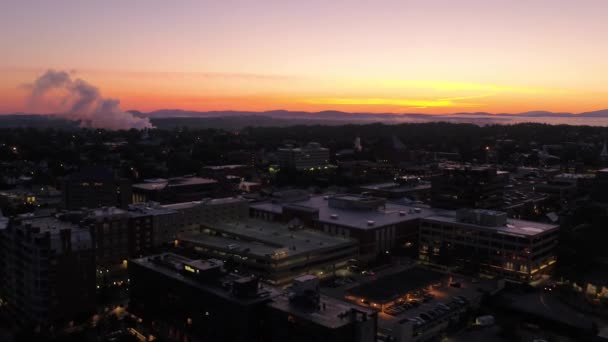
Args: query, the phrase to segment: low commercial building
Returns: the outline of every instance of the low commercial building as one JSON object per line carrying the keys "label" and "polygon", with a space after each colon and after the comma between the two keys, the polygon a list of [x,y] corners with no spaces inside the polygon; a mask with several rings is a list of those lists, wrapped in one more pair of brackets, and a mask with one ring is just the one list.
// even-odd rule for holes
{"label": "low commercial building", "polygon": [[251,219],[229,222],[220,221],[204,223],[202,233],[181,233],[178,240],[179,247],[202,256],[226,260],[232,268],[256,274],[266,281],[276,285],[287,285],[296,277],[307,274],[328,275],[341,268],[346,267],[348,260],[357,257],[358,248],[356,241],[344,237],[332,236],[312,230],[304,230],[297,226],[290,226],[286,224]]}
{"label": "low commercial building", "polygon": [[263,326],[260,318],[264,316],[266,303],[279,294],[275,289],[259,284],[257,278],[240,276],[226,273],[223,269],[223,263],[218,260],[195,260],[169,253],[144,258],[134,259],[129,262],[130,292],[129,311],[143,320],[143,324],[148,327],[153,335],[173,340],[202,341],[250,342],[263,341]]}
{"label": "low commercial building", "polygon": [[228,197],[224,198],[219,198],[215,199],[207,198],[201,200],[163,205],[163,209],[175,211],[177,214],[173,223],[176,228],[178,233],[189,232],[197,232],[201,230],[201,224],[204,222],[227,221],[234,221],[246,219],[249,215],[249,204],[246,199],[239,197]]}
{"label": "low commercial building", "polygon": [[520,282],[530,282],[549,272],[556,261],[556,249],[559,226],[555,225],[522,220],[508,219],[506,213],[479,209],[459,210],[456,215],[428,216],[421,221],[420,230],[419,257],[422,263],[456,271],[493,275]]}
{"label": "low commercial building", "polygon": [[417,253],[417,247],[419,224],[421,218],[442,213],[444,211],[418,206],[407,206],[388,202],[383,198],[348,194],[329,196],[310,196],[289,202],[270,202],[251,204],[250,211],[252,217],[273,221],[289,222],[296,219],[306,225],[329,234],[356,239],[360,245],[360,259],[364,261],[372,260],[381,254],[396,248],[404,249],[414,257]]}
{"label": "low commercial building", "polygon": [[420,291],[433,286],[447,286],[449,277],[448,275],[418,267],[413,267],[402,271],[386,275],[366,283],[361,284],[347,291],[346,298],[355,302],[364,304],[378,310],[383,311],[398,302],[413,296]]}
{"label": "low commercial building", "polygon": [[270,327],[267,341],[272,342],[307,342],[311,341],[328,342],[371,342],[376,341],[377,327],[377,311],[365,308],[320,294],[318,277],[310,276],[295,278],[291,292],[275,298],[267,306],[267,319]]}
{"label": "low commercial building", "polygon": [[164,178],[154,179],[148,179],[141,183],[133,184],[133,203],[147,202],[150,201],[158,202],[162,204],[174,203],[199,200],[210,195],[219,183],[213,179],[190,176],[184,176],[165,179]]}

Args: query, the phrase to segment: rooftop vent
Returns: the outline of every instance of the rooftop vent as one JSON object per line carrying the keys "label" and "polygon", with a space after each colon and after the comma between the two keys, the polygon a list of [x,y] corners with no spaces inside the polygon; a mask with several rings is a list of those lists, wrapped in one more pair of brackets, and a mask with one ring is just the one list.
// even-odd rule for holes
{"label": "rooftop vent", "polygon": [[375,221],[372,220],[368,220],[367,223],[368,226],[373,226],[375,225]]}
{"label": "rooftop vent", "polygon": [[331,214],[330,217],[332,219],[336,220],[340,217],[336,214]]}
{"label": "rooftop vent", "polygon": [[401,216],[406,216],[406,212],[404,211],[400,211],[399,214]]}

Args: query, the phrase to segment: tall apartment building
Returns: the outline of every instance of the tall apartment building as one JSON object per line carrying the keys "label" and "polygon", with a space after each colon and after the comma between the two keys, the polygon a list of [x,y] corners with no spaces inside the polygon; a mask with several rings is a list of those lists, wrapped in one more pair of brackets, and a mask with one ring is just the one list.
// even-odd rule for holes
{"label": "tall apartment building", "polygon": [[436,208],[455,209],[465,208],[496,209],[501,208],[503,204],[503,195],[505,186],[508,180],[508,173],[503,171],[499,171],[493,168],[483,167],[461,167],[459,168],[447,168],[443,170],[442,174],[433,177],[431,181],[431,206]]}
{"label": "tall apartment building", "polygon": [[86,317],[95,311],[95,263],[92,239],[89,231],[71,223],[52,216],[36,217],[30,214],[21,216],[9,222],[0,223],[0,297],[5,306],[18,323],[24,325],[46,327],[59,327],[74,319]]}
{"label": "tall apartment building", "polygon": [[291,147],[279,148],[277,152],[279,163],[281,167],[299,170],[305,170],[321,168],[329,164],[330,157],[328,148],[323,148],[319,143],[311,142],[303,147],[299,148]]}
{"label": "tall apartment building", "polygon": [[520,282],[530,282],[549,272],[556,261],[556,249],[559,226],[522,220],[508,219],[506,213],[487,210],[464,210],[457,211],[456,215],[431,216],[422,219],[420,226],[419,258],[422,263],[465,273],[479,273],[497,276]]}
{"label": "tall apartment building", "polygon": [[[130,228],[129,230],[130,217],[129,212],[125,210],[113,207],[103,207],[87,212],[86,218],[81,222],[91,230],[96,257],[96,262],[99,267],[104,267],[119,264],[124,260],[129,258],[132,254],[130,248],[136,242],[130,240]],[[138,244],[148,247],[151,245],[152,235],[150,227],[146,227],[145,231],[140,232]]]}
{"label": "tall apartment building", "polygon": [[104,206],[113,206],[121,208],[126,208],[131,202],[131,185],[129,180],[117,177],[109,170],[99,167],[87,167],[64,178],[62,183],[63,203],[65,209],[74,210],[82,208],[96,208]]}

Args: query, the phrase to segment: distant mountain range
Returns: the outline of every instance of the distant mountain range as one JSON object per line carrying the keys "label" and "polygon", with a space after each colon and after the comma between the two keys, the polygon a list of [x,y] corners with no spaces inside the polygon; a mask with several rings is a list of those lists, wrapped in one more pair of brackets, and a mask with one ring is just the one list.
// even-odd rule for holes
{"label": "distant mountain range", "polygon": [[[175,109],[165,109],[146,113],[133,110],[129,112],[136,116],[149,118],[155,127],[169,129],[177,127],[206,128],[237,129],[249,126],[273,126],[282,127],[294,125],[318,125],[368,124],[379,122],[389,124],[435,122],[469,123],[481,125],[494,124],[510,124],[526,122],[557,124],[590,125],[608,126],[608,109],[577,114],[561,112],[535,111],[520,113],[501,113],[495,114],[484,112],[465,112],[449,114],[435,115],[420,113],[406,113],[402,114],[386,113],[351,113],[339,111],[329,111],[313,112],[278,110],[257,112],[249,111],[190,111]],[[43,128],[77,129],[79,123],[59,118],[53,115],[40,115],[20,113],[10,114],[0,115],[0,128],[13,128],[20,127]]]}
{"label": "distant mountain range", "polygon": [[[359,119],[371,119],[375,121],[382,121],[382,119],[387,119],[392,120],[401,117],[411,117],[422,118],[436,115],[421,113],[405,113],[401,114],[391,113],[373,113],[357,112],[353,113],[329,110],[330,111],[311,112],[279,110],[257,112],[249,111],[188,111],[176,109],[164,109],[145,113],[134,111],[129,111],[141,117],[158,118],[163,118],[226,117],[259,116],[282,119],[289,119],[293,118],[308,119],[312,118],[333,120],[358,118]],[[508,116],[531,117],[608,117],[608,109],[576,114],[574,113],[541,111],[532,111],[520,113],[499,113],[495,114],[486,112],[464,112],[449,114],[441,114],[440,117],[453,116]]]}

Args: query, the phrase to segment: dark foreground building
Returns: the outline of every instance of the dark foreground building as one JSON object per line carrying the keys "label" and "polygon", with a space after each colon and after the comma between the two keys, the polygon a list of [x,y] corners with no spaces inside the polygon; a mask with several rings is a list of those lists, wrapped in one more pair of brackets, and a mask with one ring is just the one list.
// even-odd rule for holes
{"label": "dark foreground building", "polygon": [[496,209],[501,208],[503,204],[504,187],[506,186],[508,178],[508,173],[503,171],[499,171],[493,168],[483,167],[463,167],[461,168],[448,168],[444,169],[442,174],[432,178],[431,197],[431,206],[436,208],[453,209],[467,208]]}
{"label": "dark foreground building", "polygon": [[30,215],[17,218],[8,223],[0,224],[0,297],[17,323],[22,326],[31,326],[43,329],[52,327],[61,328],[68,322],[77,319],[87,319],[95,310],[95,261],[91,236],[89,231],[53,216],[35,217]]}
{"label": "dark foreground building", "polygon": [[310,275],[295,279],[291,292],[282,296],[274,298],[272,302],[268,304],[268,318],[269,328],[267,341],[274,342],[288,341],[293,342],[376,342],[377,326],[377,311],[357,306],[323,295],[319,294],[319,279]]}
{"label": "dark foreground building", "polygon": [[192,260],[175,254],[167,253],[150,257],[131,260],[129,264],[130,286],[130,298],[129,311],[143,319],[144,324],[157,336],[178,340],[222,342],[249,342],[262,341],[262,323],[261,319],[266,305],[277,293],[275,289],[262,287],[256,278],[228,274],[223,271],[223,263],[218,260]]}

